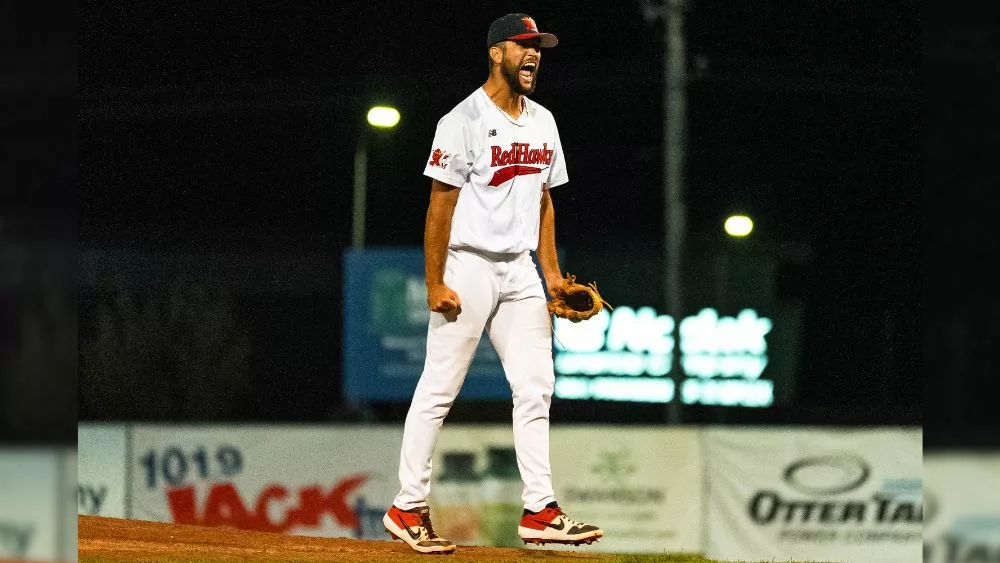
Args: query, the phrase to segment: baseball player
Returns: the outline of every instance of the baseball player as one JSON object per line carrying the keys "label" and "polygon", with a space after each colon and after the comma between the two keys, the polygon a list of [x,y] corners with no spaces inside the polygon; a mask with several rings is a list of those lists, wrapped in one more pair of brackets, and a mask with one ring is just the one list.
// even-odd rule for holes
{"label": "baseball player", "polygon": [[401,488],[383,519],[387,531],[421,553],[449,553],[456,545],[433,532],[428,505],[433,452],[442,424],[459,392],[484,329],[501,360],[513,397],[513,432],[517,461],[523,484],[523,516],[518,524],[518,535],[527,543],[588,544],[604,536],[598,527],[577,522],[565,515],[554,498],[549,457],[549,411],[554,382],[550,320],[543,288],[530,252],[535,251],[550,295],[564,283],[555,249],[554,212],[549,190],[569,181],[557,127],[551,112],[527,97],[536,88],[543,49],[558,45],[555,35],[540,32],[532,17],[517,12],[497,19],[489,27],[487,42],[490,70],[487,81],[439,120],[425,174],[431,178],[431,192],[424,233],[426,279],[430,316],[425,364],[405,421],[399,471]]}

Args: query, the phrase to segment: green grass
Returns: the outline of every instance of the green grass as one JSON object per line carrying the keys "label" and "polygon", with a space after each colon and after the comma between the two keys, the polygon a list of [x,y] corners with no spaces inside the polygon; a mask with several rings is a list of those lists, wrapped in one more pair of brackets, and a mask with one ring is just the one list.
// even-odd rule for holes
{"label": "green grass", "polygon": [[[710,559],[694,554],[638,554],[616,555],[608,554],[608,558],[602,558],[597,561],[609,563],[825,563],[814,561],[768,560],[769,561],[733,560],[721,561]],[[161,557],[150,556],[138,558],[110,557],[100,557],[85,555],[79,559],[79,563],[134,563],[138,562],[153,563],[229,563],[245,561],[261,561],[264,559],[217,555],[198,557],[179,557],[175,556]],[[460,559],[452,556],[424,556],[414,554],[408,561],[427,563],[447,563]],[[537,561],[558,561],[558,557],[548,557],[538,554],[525,553],[519,561],[526,563]],[[283,563],[307,563],[307,560],[298,560],[292,559]],[[387,560],[381,558],[373,561],[383,562]],[[360,559],[358,563],[364,563]]]}
{"label": "green grass", "polygon": [[780,560],[758,561],[742,560],[736,561],[728,560],[724,562],[707,558],[694,554],[630,554],[628,555],[620,555],[611,561],[615,563],[825,563],[823,562],[815,562]]}

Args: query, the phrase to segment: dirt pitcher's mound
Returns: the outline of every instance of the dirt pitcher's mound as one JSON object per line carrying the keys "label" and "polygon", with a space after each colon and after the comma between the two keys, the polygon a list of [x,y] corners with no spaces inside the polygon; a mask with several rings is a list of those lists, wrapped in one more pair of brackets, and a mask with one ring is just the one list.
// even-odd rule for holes
{"label": "dirt pitcher's mound", "polygon": [[156,561],[165,563],[254,561],[259,562],[380,562],[433,561],[441,563],[460,562],[516,562],[520,563],[569,562],[578,560],[607,561],[615,558],[611,554],[507,548],[461,547],[453,555],[431,556],[417,554],[401,542],[336,538],[319,538],[218,528],[88,516],[79,516],[78,542],[80,562]]}

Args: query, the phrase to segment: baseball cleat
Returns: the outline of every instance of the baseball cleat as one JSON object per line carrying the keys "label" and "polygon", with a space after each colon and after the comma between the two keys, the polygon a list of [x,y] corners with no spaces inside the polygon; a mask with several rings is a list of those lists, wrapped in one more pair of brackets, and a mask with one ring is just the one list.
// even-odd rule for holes
{"label": "baseball cleat", "polygon": [[383,523],[386,530],[393,538],[401,540],[409,545],[415,551],[426,554],[446,554],[455,552],[456,547],[452,542],[440,537],[434,532],[430,518],[428,507],[419,507],[405,511],[391,505],[389,510],[383,517]]}
{"label": "baseball cleat", "polygon": [[548,543],[577,545],[588,544],[599,541],[603,536],[603,531],[596,526],[577,522],[565,515],[556,503],[552,502],[541,511],[535,513],[525,510],[518,526],[518,534],[525,544],[536,544],[540,545]]}

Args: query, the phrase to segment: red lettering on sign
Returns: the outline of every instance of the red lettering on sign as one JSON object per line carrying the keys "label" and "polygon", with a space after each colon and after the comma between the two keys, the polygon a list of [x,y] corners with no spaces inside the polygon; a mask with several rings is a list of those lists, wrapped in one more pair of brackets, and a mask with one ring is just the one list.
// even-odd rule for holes
{"label": "red lettering on sign", "polygon": [[228,526],[240,529],[271,532],[286,532],[295,527],[318,527],[323,515],[331,515],[339,525],[346,528],[357,529],[359,525],[358,517],[348,503],[347,497],[355,489],[367,481],[368,475],[356,475],[340,480],[329,492],[318,486],[305,487],[298,491],[297,505],[286,507],[278,521],[271,521],[275,503],[291,500],[292,494],[286,486],[275,484],[268,485],[262,489],[251,509],[243,500],[233,483],[216,483],[211,486],[204,501],[203,509],[199,511],[197,495],[194,486],[167,490],[167,501],[175,523],[215,526]]}

